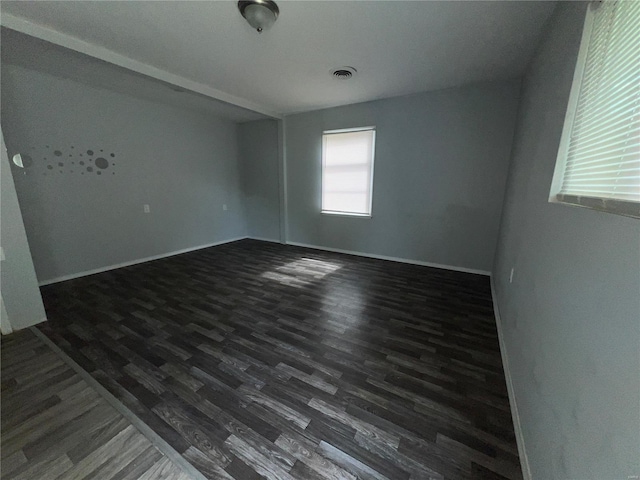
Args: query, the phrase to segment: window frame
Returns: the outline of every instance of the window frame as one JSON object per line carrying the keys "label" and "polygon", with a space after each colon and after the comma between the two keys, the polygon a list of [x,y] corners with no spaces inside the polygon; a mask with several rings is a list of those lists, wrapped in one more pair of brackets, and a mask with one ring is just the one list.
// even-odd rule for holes
{"label": "window frame", "polygon": [[[372,218],[373,208],[373,192],[375,160],[375,150],[377,131],[375,124],[374,126],[366,126],[340,129],[324,130],[321,136],[321,161],[320,184],[320,214],[325,215],[343,217],[351,217],[364,219],[368,219]],[[324,173],[326,161],[325,140],[326,135],[360,132],[363,131],[371,131],[373,135],[372,137],[371,158],[371,171],[369,189],[370,194],[369,197],[368,213],[346,212],[327,210],[323,210],[324,182]]]}
{"label": "window frame", "polygon": [[601,3],[597,1],[592,1],[587,8],[582,34],[567,107],[553,175],[548,199],[550,203],[581,207],[640,219],[640,203],[634,201],[561,193],[562,186],[564,181],[570,140],[578,104],[594,21],[594,17]]}

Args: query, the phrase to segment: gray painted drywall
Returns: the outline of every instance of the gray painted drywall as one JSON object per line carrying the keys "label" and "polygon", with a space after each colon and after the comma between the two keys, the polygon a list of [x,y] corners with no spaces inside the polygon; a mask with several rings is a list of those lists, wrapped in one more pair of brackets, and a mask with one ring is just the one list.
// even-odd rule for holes
{"label": "gray painted drywall", "polygon": [[0,169],[0,242],[5,258],[0,264],[0,286],[1,296],[11,328],[16,331],[46,320],[45,312],[39,290],[18,200],[5,148],[4,136],[2,134]]}
{"label": "gray painted drywall", "polygon": [[[376,101],[294,115],[286,117],[288,241],[346,250],[487,271],[492,267],[519,96],[519,80],[483,84]],[[329,216],[320,213],[321,166],[321,137],[323,130],[357,127],[376,125],[376,137],[372,218]]]}
{"label": "gray painted drywall", "polygon": [[[33,164],[24,175],[14,167],[14,177],[38,278],[41,282],[55,278],[240,237],[246,234],[237,160],[237,125],[233,122],[142,100],[11,65],[2,65],[2,125],[10,155],[20,151],[33,157]],[[89,149],[109,160],[109,167],[100,174],[87,171]],[[143,204],[150,204],[151,213],[143,214]],[[60,158],[53,154],[54,150],[61,150]],[[81,169],[79,160],[86,163]]]}
{"label": "gray painted drywall", "polygon": [[[640,475],[640,220],[580,208],[548,203],[548,197],[579,45],[586,4],[570,3],[560,4],[523,84],[523,92],[493,277],[509,364],[529,463],[534,480],[599,479],[628,479]],[[508,281],[512,266],[514,270],[513,284]]]}
{"label": "gray painted drywall", "polygon": [[241,175],[241,181],[247,221],[247,233],[250,237],[278,241],[280,240],[280,216],[279,171],[278,122],[274,120],[261,120],[240,124],[238,128],[239,155]]}

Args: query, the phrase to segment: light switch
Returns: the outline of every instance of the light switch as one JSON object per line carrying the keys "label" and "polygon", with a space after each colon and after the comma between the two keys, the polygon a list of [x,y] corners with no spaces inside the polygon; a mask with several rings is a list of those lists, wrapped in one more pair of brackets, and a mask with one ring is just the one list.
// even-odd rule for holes
{"label": "light switch", "polygon": [[227,211],[227,204],[223,204],[223,210],[226,211]]}
{"label": "light switch", "polygon": [[144,211],[144,213],[150,213],[150,206],[149,204],[145,204],[143,205]]}

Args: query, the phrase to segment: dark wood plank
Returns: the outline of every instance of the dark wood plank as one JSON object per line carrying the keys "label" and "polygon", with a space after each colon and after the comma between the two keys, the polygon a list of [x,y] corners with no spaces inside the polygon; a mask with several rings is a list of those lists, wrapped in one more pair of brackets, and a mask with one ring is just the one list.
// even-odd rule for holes
{"label": "dark wood plank", "polygon": [[[41,288],[50,322],[40,328],[135,413],[210,478],[377,478],[406,479],[521,478],[487,277],[250,240],[245,240],[103,273]],[[3,377],[3,390],[9,392],[20,386]],[[21,353],[25,362],[38,362],[33,354]],[[11,461],[18,466],[23,460],[16,455]]]}
{"label": "dark wood plank", "polygon": [[[27,479],[54,478],[61,480],[76,478],[101,478],[107,480],[116,480],[150,478],[171,478],[188,480],[181,469],[167,459],[162,466],[165,476],[157,475],[157,463],[163,459],[162,453],[137,429],[97,392],[53,350],[28,329],[2,338],[1,355],[2,376],[5,388],[1,405],[3,422],[1,431],[2,459],[1,479],[23,478]],[[127,362],[113,363],[113,357],[109,362],[108,370],[120,377],[115,370],[123,367]],[[92,355],[103,366],[107,365],[107,354]],[[72,329],[87,337],[93,335],[84,327]],[[104,352],[100,346],[95,349]]]}

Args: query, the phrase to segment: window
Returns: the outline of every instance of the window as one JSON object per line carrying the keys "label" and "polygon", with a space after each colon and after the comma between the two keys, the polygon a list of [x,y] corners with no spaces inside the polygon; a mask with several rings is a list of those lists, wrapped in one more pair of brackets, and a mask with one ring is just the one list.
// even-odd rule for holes
{"label": "window", "polygon": [[366,127],[355,129],[327,131],[323,132],[322,158],[322,213],[361,216],[371,216],[374,153],[375,147],[375,127]]}
{"label": "window", "polygon": [[594,2],[589,9],[586,20],[552,185],[550,201],[574,204],[640,218],[640,2],[629,0],[618,1],[606,0],[602,2]]}

